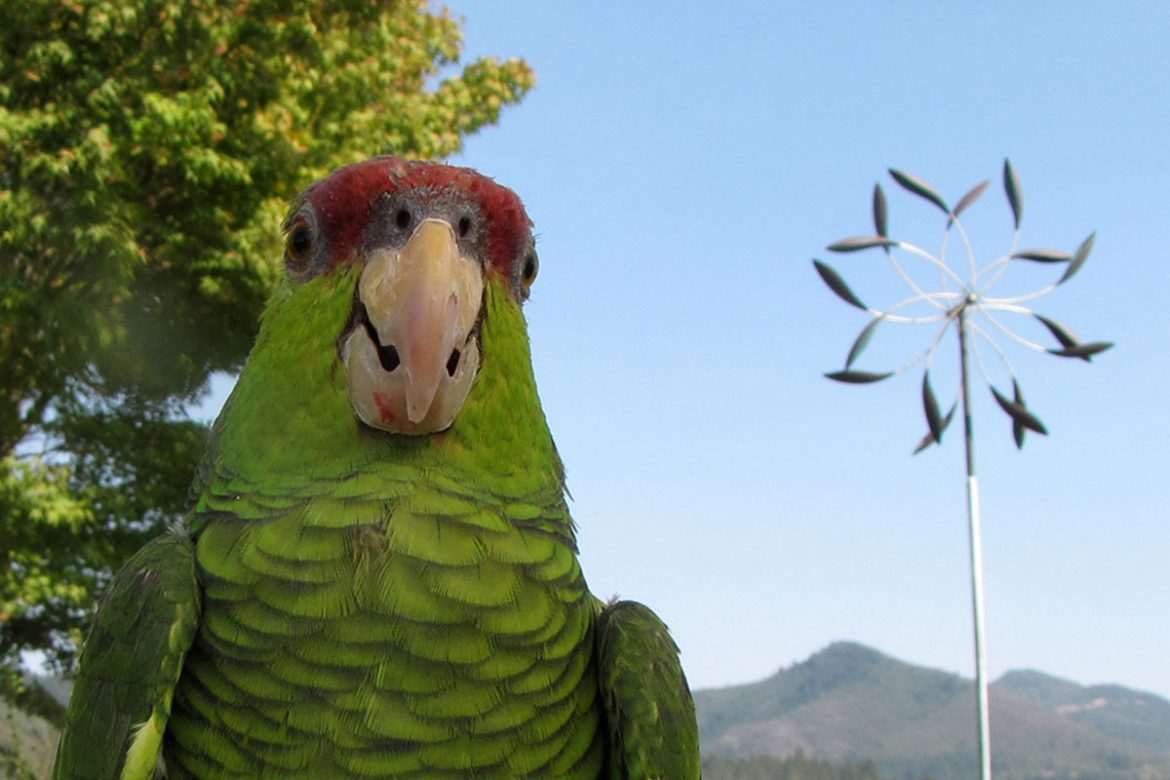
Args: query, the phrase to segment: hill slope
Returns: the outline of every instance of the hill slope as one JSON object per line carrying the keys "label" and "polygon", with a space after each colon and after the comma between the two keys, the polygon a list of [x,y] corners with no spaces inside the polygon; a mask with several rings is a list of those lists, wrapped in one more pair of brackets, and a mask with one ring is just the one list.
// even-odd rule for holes
{"label": "hill slope", "polygon": [[995,682],[995,688],[1029,700],[1100,732],[1157,752],[1170,750],[1170,701],[1157,696],[1114,685],[1083,686],[1035,671],[1011,671]]}
{"label": "hill slope", "polygon": [[[953,674],[912,666],[856,643],[839,643],[756,684],[695,692],[704,754],[732,756],[766,755],[784,757],[799,749],[810,755],[833,760],[871,759],[888,778],[918,778],[927,774],[938,780],[976,777],[974,683]],[[993,766],[998,780],[1031,780],[1035,778],[1170,780],[1170,701],[1115,686],[1085,687],[1035,672],[1011,672],[991,687]]]}

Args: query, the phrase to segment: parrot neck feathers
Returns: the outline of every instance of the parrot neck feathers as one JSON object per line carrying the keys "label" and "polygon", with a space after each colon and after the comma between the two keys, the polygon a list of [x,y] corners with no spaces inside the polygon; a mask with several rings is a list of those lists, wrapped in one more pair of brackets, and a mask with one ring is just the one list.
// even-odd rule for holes
{"label": "parrot neck feathers", "polygon": [[359,268],[353,265],[297,286],[286,281],[270,301],[249,360],[212,430],[212,440],[193,489],[196,500],[211,486],[229,484],[244,491],[249,484],[268,492],[286,490],[301,494],[311,493],[314,483],[329,491],[340,481],[388,471],[412,470],[415,480],[441,475],[445,483],[465,482],[478,492],[500,490],[510,499],[554,495],[563,502],[563,469],[537,396],[524,318],[519,305],[510,297],[504,280],[492,273],[486,278],[482,366],[464,406],[448,431],[424,436],[389,434],[363,426],[348,401],[345,372],[338,356],[337,341],[348,321]]}

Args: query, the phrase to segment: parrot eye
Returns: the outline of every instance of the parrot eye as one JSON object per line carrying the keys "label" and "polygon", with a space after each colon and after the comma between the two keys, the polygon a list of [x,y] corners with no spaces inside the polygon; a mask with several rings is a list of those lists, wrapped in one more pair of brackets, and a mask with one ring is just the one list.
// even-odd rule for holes
{"label": "parrot eye", "polygon": [[535,252],[531,252],[525,256],[521,272],[521,280],[526,288],[532,285],[537,275],[539,268],[539,262]]}
{"label": "parrot eye", "polygon": [[312,247],[312,231],[307,221],[302,219],[296,221],[289,230],[286,245],[286,256],[289,263],[295,265],[303,265],[307,259]]}
{"label": "parrot eye", "polygon": [[462,216],[458,222],[458,233],[460,238],[466,238],[470,234],[472,226],[472,222],[469,216]]}

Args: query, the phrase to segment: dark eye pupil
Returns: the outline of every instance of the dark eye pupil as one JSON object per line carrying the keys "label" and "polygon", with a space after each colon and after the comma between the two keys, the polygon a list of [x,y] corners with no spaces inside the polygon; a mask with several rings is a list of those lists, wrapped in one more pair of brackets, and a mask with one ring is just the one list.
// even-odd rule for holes
{"label": "dark eye pupil", "polygon": [[410,226],[412,219],[410,211],[404,208],[400,208],[395,215],[395,219],[397,226],[401,229],[405,229]]}
{"label": "dark eye pupil", "polygon": [[458,223],[458,230],[460,237],[466,237],[469,235],[471,228],[471,221],[469,217],[463,216]]}
{"label": "dark eye pupil", "polygon": [[307,253],[311,245],[311,235],[309,229],[305,226],[298,226],[293,232],[290,237],[290,248],[293,255],[299,257]]}
{"label": "dark eye pupil", "polygon": [[536,269],[536,260],[534,256],[529,255],[526,259],[523,269],[523,276],[525,280],[530,280],[534,277]]}

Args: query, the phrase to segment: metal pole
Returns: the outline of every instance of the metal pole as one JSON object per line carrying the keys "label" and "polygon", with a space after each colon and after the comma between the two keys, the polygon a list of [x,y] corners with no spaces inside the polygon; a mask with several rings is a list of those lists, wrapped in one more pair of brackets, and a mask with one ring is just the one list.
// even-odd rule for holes
{"label": "metal pole", "polygon": [[967,307],[963,305],[958,315],[961,367],[961,387],[964,421],[967,481],[967,504],[969,525],[971,572],[975,641],[978,730],[977,734],[981,780],[991,780],[989,717],[989,708],[984,637],[985,628],[982,571],[981,521],[978,484],[974,464],[972,418],[969,393],[969,365],[967,339]]}

